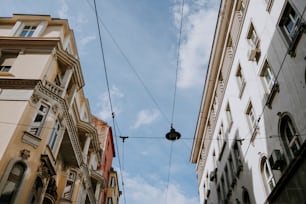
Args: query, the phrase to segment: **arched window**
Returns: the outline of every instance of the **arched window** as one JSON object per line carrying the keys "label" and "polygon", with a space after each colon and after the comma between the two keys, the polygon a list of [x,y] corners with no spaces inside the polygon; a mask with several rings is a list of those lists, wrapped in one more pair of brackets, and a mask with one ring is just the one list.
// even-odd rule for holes
{"label": "arched window", "polygon": [[301,145],[300,142],[296,129],[295,125],[294,125],[293,121],[289,115],[284,115],[280,120],[280,133],[283,145],[284,145],[285,150],[287,157],[289,161],[298,153],[298,149],[299,150]]}
{"label": "arched window", "polygon": [[261,171],[264,182],[266,187],[269,193],[273,189],[275,185],[275,181],[270,164],[267,158],[265,157],[263,157],[261,163]]}
{"label": "arched window", "polygon": [[1,193],[0,200],[0,204],[6,204],[13,203],[14,200],[19,189],[21,182],[23,178],[26,167],[22,162],[18,162],[14,164],[11,170],[5,183],[3,191]]}

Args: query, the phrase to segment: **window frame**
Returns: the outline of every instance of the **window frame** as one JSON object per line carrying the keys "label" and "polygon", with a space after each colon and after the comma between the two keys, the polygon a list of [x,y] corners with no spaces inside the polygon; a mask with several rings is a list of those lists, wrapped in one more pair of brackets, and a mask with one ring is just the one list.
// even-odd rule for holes
{"label": "window frame", "polygon": [[242,95],[244,91],[246,84],[246,80],[245,80],[241,65],[240,64],[239,62],[237,70],[235,75],[237,80],[239,91],[239,97],[241,98]]}
{"label": "window frame", "polygon": [[263,64],[262,68],[260,72],[260,77],[262,77],[262,81],[263,81],[266,92],[268,92],[269,93],[272,89],[275,83],[275,75],[271,66],[267,60],[265,60]]}
{"label": "window frame", "polygon": [[[279,132],[281,137],[282,143],[284,147],[285,151],[285,153],[289,161],[290,161],[296,156],[299,151],[299,150],[301,147],[301,143],[297,129],[292,117],[289,117],[291,116],[287,114],[283,114],[279,121]],[[291,133],[291,140],[287,137],[289,136],[288,133]],[[296,148],[292,149],[294,144]]]}
{"label": "window frame", "polygon": [[256,114],[253,106],[251,102],[249,102],[247,107],[245,113],[246,114],[248,123],[251,131],[253,132],[255,129],[257,125],[257,123]]}
{"label": "window frame", "polygon": [[19,163],[24,166],[25,169],[17,190],[18,191],[14,192],[13,199],[12,197],[11,203],[17,203],[22,193],[20,189],[24,186],[29,174],[29,170],[27,161],[25,160],[21,160],[21,158],[19,157],[14,159],[13,159],[8,163],[7,167],[4,172],[4,173],[0,179],[0,197],[5,188],[5,186],[9,178],[11,172],[15,165],[15,164]]}
{"label": "window frame", "polygon": [[[298,32],[296,31],[298,31],[297,27],[300,20],[300,16],[297,11],[288,1],[283,12],[280,19],[279,26],[282,32],[285,36],[287,40],[287,41],[291,42],[296,36]],[[289,24],[291,24],[290,28],[288,28]],[[295,15],[293,16],[292,14],[294,13]]]}
{"label": "window frame", "polygon": [[1,54],[0,52],[0,72],[5,72],[9,73],[11,70],[18,56],[18,53],[3,53]]}
{"label": "window frame", "polygon": [[33,135],[39,137],[42,130],[44,126],[46,118],[47,118],[49,111],[50,107],[47,103],[41,102],[40,102],[35,114],[35,115],[32,120],[31,124],[29,127],[27,132],[28,132]]}
{"label": "window frame", "polygon": [[59,137],[62,135],[62,127],[60,121],[57,119],[55,122],[53,129],[48,141],[48,145],[52,151],[53,153],[54,154],[55,154],[57,149]]}
{"label": "window frame", "polygon": [[33,37],[34,34],[38,26],[37,25],[29,24],[25,24],[22,28],[20,34],[19,32],[19,37]]}
{"label": "window frame", "polygon": [[231,110],[229,102],[228,102],[225,109],[226,113],[227,123],[228,123],[227,132],[229,133],[231,129],[233,123],[233,119]]}
{"label": "window frame", "polygon": [[[74,186],[77,179],[77,172],[73,170],[69,170],[69,172],[68,172],[65,185],[62,196],[64,199],[71,200],[73,195],[74,190]],[[70,187],[69,189],[67,188]],[[72,174],[72,178],[71,176]]]}
{"label": "window frame", "polygon": [[276,183],[271,166],[269,162],[269,161],[265,155],[262,159],[261,165],[261,169],[262,177],[264,181],[265,186],[267,189],[269,194],[271,192],[274,187],[275,187]]}

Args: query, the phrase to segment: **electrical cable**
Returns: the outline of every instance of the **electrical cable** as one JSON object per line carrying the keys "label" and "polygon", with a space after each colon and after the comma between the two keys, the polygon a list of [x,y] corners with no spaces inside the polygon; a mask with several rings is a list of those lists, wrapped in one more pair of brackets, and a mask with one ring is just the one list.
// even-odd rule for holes
{"label": "electrical cable", "polygon": [[178,72],[180,64],[180,52],[181,42],[182,30],[183,24],[184,10],[184,6],[185,2],[186,1],[182,0],[181,8],[180,19],[179,36],[178,42],[177,59],[176,69],[175,80],[175,84],[173,98],[172,112],[171,117],[171,127],[173,124],[174,120],[174,116],[176,101],[177,88]]}
{"label": "electrical cable", "polygon": [[[136,69],[131,62],[123,50],[115,39],[114,37],[100,16],[98,16],[98,18],[103,27],[110,37],[112,41],[119,51],[129,66],[128,66],[132,71],[140,82],[143,87],[157,108],[169,124],[171,123],[169,119],[165,113],[162,109],[157,101],[150,90],[146,85],[136,70]],[[92,5],[90,4],[89,0],[87,0],[88,3],[91,8],[94,9]]]}
{"label": "electrical cable", "polygon": [[115,122],[115,114],[113,110],[112,102],[111,98],[109,82],[108,77],[107,69],[106,65],[104,52],[102,38],[100,26],[99,21],[97,8],[96,4],[96,0],[94,0],[94,3],[95,17],[98,30],[99,40],[99,44],[100,46],[103,63],[104,69],[105,77],[107,88],[110,106],[114,130],[115,140],[116,147],[118,155],[118,160],[120,171],[121,178],[123,191],[124,203],[126,203],[126,199],[124,185],[123,175],[120,158],[120,154],[118,150],[118,146]]}

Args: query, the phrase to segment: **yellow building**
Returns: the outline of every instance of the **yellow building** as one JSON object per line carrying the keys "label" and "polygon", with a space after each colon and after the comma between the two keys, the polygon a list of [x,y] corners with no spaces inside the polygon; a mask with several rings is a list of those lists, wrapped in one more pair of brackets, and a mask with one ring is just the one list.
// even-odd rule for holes
{"label": "yellow building", "polygon": [[0,203],[80,203],[100,203],[101,192],[105,185],[105,181],[99,168],[101,161],[101,153],[96,130],[92,124],[90,111],[88,102],[83,93],[84,82],[73,32],[69,27],[67,20],[59,19],[54,19],[47,15],[14,15],[10,18],[0,18],[0,133],[1,137],[0,148]]}

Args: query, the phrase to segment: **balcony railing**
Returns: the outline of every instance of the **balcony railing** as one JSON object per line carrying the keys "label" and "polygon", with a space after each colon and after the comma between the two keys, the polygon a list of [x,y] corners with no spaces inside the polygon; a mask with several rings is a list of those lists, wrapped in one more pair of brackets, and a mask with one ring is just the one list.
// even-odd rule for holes
{"label": "balcony railing", "polygon": [[46,79],[43,81],[43,85],[49,90],[59,96],[62,97],[63,91],[64,91],[63,88],[62,88],[58,86],[54,83],[49,81]]}

